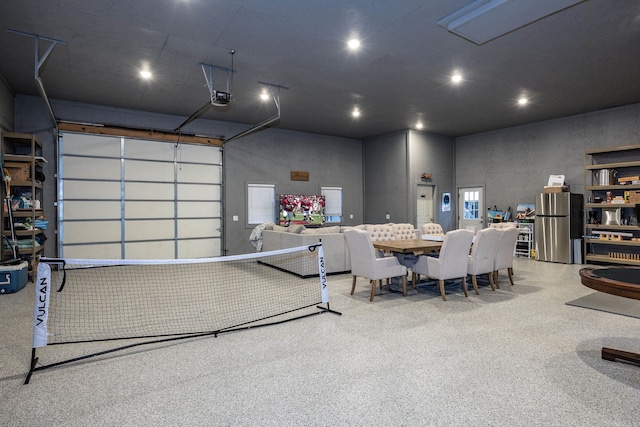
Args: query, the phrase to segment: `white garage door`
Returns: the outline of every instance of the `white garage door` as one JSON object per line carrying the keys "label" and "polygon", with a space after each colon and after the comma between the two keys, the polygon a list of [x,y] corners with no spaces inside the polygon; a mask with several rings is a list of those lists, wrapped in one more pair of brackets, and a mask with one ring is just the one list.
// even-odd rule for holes
{"label": "white garage door", "polygon": [[67,132],[61,132],[59,138],[58,221],[58,256],[68,258],[117,259],[166,259],[212,257],[222,255],[222,152],[220,147],[194,144],[186,144]]}

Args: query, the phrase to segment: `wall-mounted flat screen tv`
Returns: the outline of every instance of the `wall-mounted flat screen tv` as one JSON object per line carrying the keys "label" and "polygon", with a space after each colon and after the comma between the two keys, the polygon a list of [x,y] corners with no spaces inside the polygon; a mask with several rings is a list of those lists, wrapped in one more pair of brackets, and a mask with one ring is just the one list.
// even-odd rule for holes
{"label": "wall-mounted flat screen tv", "polygon": [[278,220],[277,223],[283,226],[287,226],[291,224],[301,224],[307,226],[319,226],[324,224],[325,220],[325,196],[321,195],[300,195],[284,194],[278,196],[279,200]]}

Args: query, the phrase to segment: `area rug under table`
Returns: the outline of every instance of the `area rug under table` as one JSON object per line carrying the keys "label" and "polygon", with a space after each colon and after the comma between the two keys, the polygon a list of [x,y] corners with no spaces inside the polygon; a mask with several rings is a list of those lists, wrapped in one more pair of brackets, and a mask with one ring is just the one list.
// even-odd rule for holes
{"label": "area rug under table", "polygon": [[568,305],[602,311],[631,317],[640,318],[640,301],[600,292],[596,292],[565,303]]}

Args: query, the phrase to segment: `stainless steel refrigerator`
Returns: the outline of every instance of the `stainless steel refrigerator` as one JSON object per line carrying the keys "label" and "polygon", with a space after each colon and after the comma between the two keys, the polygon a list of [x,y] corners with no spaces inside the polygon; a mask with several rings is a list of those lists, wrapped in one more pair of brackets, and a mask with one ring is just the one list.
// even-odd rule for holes
{"label": "stainless steel refrigerator", "polygon": [[583,232],[583,195],[563,192],[561,193],[544,193],[536,195],[535,226],[535,247],[537,260],[562,263],[574,263],[574,246],[576,251],[581,251],[582,244],[574,244],[575,239],[581,239]]}

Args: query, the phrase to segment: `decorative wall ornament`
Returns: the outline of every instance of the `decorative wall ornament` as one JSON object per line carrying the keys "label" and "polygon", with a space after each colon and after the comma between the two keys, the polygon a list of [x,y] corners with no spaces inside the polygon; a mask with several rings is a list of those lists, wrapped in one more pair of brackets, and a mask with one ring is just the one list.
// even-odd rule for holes
{"label": "decorative wall ornament", "polygon": [[442,212],[449,212],[451,209],[451,197],[450,193],[442,193]]}
{"label": "decorative wall ornament", "polygon": [[294,181],[309,181],[309,172],[307,171],[291,171],[291,180]]}

